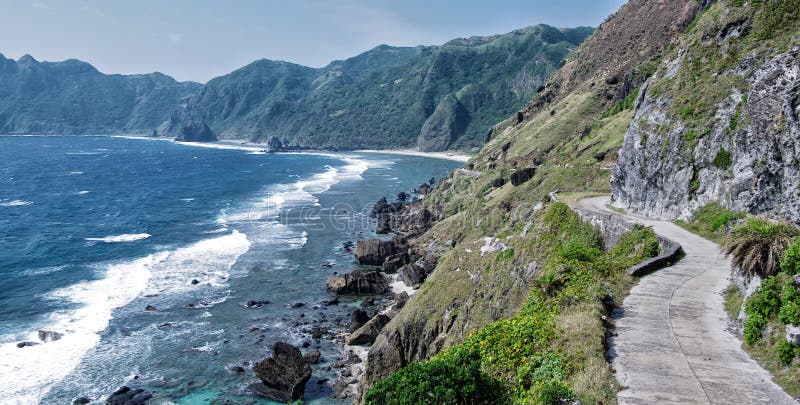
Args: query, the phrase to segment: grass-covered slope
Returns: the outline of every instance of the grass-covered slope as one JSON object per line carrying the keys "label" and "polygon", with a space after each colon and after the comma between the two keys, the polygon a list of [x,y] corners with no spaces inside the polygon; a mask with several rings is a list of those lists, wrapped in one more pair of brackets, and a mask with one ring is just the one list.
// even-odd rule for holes
{"label": "grass-covered slope", "polygon": [[[263,140],[276,135],[285,144],[308,147],[336,149],[418,147],[423,150],[471,149],[482,145],[484,135],[491,126],[524,106],[564,58],[594,30],[589,28],[557,29],[543,24],[501,35],[454,40],[440,46],[423,46],[412,48],[381,46],[350,59],[334,62],[322,69],[313,69],[287,63],[262,60],[211,81],[183,108],[188,114],[176,113],[173,121],[189,120],[205,122],[221,137]],[[173,122],[164,127],[167,131],[180,126],[182,122]]]}
{"label": "grass-covered slope", "polygon": [[658,253],[659,243],[651,229],[637,228],[623,236],[614,248],[604,252],[601,234],[562,203],[555,203],[531,213],[527,221],[520,220],[501,240],[505,246],[497,251],[483,252],[464,242],[447,254],[415,303],[425,307],[448,305],[451,297],[431,293],[459,286],[462,291],[507,279],[503,294],[507,295],[505,316],[495,308],[475,308],[486,317],[482,319],[470,314],[476,324],[486,324],[463,337],[456,334],[450,340],[456,343],[427,362],[413,363],[374,386],[363,399],[367,404],[407,403],[476,403],[484,401],[494,403],[558,403],[563,400],[579,399],[584,403],[612,402],[618,386],[604,357],[605,320],[612,305],[619,304],[634,280],[624,271],[630,266]]}

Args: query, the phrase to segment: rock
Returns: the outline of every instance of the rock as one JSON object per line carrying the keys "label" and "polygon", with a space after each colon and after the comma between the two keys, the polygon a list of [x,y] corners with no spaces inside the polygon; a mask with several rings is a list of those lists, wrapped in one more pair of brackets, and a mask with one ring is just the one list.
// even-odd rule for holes
{"label": "rock", "polygon": [[393,298],[395,302],[395,309],[399,309],[403,308],[406,303],[410,297],[409,297],[408,293],[404,292],[400,292],[402,293],[396,294],[395,293]]}
{"label": "rock", "polygon": [[194,280],[191,280],[191,284],[194,285],[196,285],[200,282],[196,279],[192,279]]}
{"label": "rock", "polygon": [[434,188],[429,185],[430,184],[424,183],[417,188],[417,192],[422,195],[428,195],[433,189]]}
{"label": "rock", "polygon": [[381,272],[373,271],[356,270],[350,273],[342,275],[335,275],[327,279],[326,286],[328,292],[339,295],[369,295],[380,294],[386,291],[388,287],[388,280]]}
{"label": "rock", "polygon": [[428,184],[432,186],[434,185],[436,180],[435,181],[435,177],[431,177],[428,181]]}
{"label": "rock", "polygon": [[297,302],[290,305],[290,308],[295,309],[301,308],[305,306],[305,304],[301,302]]}
{"label": "rock", "polygon": [[89,398],[85,397],[78,397],[72,401],[72,405],[85,405],[90,403],[91,401]]}
{"label": "rock", "polygon": [[800,274],[795,274],[793,277],[793,282],[792,282],[795,287],[800,287]]}
{"label": "rock", "polygon": [[796,345],[800,345],[800,326],[790,325],[786,325],[786,340]]}
{"label": "rock", "polygon": [[368,313],[363,309],[359,308],[355,308],[351,314],[351,320],[348,326],[348,331],[351,333],[355,331],[365,324],[370,320]]}
{"label": "rock", "polygon": [[278,342],[273,346],[272,356],[257,363],[253,366],[253,371],[262,382],[250,386],[251,390],[258,395],[274,401],[285,403],[291,401],[300,399],[304,393],[305,385],[311,377],[312,371],[298,348],[283,342]]}
{"label": "rock", "polygon": [[397,272],[401,266],[409,263],[410,259],[409,255],[406,253],[397,253],[386,258],[383,264],[383,271],[388,274],[393,274]]}
{"label": "rock", "polygon": [[156,307],[152,305],[147,305],[145,308],[146,311],[155,311],[156,309]]}
{"label": "rock", "polygon": [[178,134],[175,140],[185,142],[212,142],[218,140],[216,135],[205,122],[193,120],[181,126],[178,132]]}
{"label": "rock", "polygon": [[520,169],[511,174],[510,179],[513,186],[518,186],[532,179],[535,174],[535,168],[529,167],[528,168]]}
{"label": "rock", "polygon": [[524,119],[524,113],[520,111],[516,113],[516,116],[517,124],[522,123]]}
{"label": "rock", "polygon": [[491,141],[493,133],[494,133],[494,127],[490,127],[484,136],[484,143],[487,143]]}
{"label": "rock", "polygon": [[502,178],[497,178],[492,181],[492,186],[496,188],[502,187],[505,183],[507,181],[501,177]]}
{"label": "rock", "polygon": [[343,243],[342,251],[345,253],[352,253],[354,247],[354,243],[351,241],[347,241]]}
{"label": "rock", "polygon": [[123,386],[111,394],[106,401],[106,404],[111,405],[145,405],[153,397],[152,393],[143,389],[132,389],[127,386]]}
{"label": "rock", "polygon": [[382,329],[388,324],[391,319],[386,314],[378,314],[361,327],[352,333],[344,340],[347,345],[357,345],[372,344],[375,340]]}
{"label": "rock", "polygon": [[266,300],[248,300],[245,305],[252,308],[255,307],[257,308],[271,303],[270,301]]}
{"label": "rock", "polygon": [[404,282],[407,286],[412,287],[418,286],[425,280],[426,276],[424,269],[417,265],[413,263],[402,266],[398,271],[398,279]]}
{"label": "rock", "polygon": [[18,342],[16,346],[19,348],[22,348],[32,346],[40,345],[42,343],[30,341],[21,341],[23,342]]}
{"label": "rock", "polygon": [[240,366],[236,365],[238,366],[233,366],[229,368],[229,371],[233,373],[240,374],[245,372],[246,370],[241,366]]}
{"label": "rock", "polygon": [[317,350],[313,350],[315,351],[308,352],[303,355],[303,357],[307,364],[317,364],[320,362],[321,356],[321,352]]}
{"label": "rock", "polygon": [[266,146],[266,151],[269,153],[277,152],[283,150],[283,146],[280,140],[275,136],[270,136],[267,141]]}
{"label": "rock", "polygon": [[46,342],[55,341],[61,339],[63,336],[63,334],[58,332],[46,330],[39,330],[38,333],[38,337],[42,342]]}
{"label": "rock", "polygon": [[390,214],[386,213],[381,213],[377,215],[376,234],[387,234],[391,232],[391,219]]}
{"label": "rock", "polygon": [[352,350],[348,350],[344,357],[335,363],[333,364],[333,368],[342,368],[357,364],[361,362],[361,360]]}
{"label": "rock", "polygon": [[368,240],[361,240],[357,241],[354,254],[358,262],[363,265],[381,266],[387,257],[395,253],[393,242],[379,239],[370,239]]}
{"label": "rock", "polygon": [[403,193],[402,191],[397,194],[397,200],[402,203],[406,201],[408,199],[408,195],[404,192]]}

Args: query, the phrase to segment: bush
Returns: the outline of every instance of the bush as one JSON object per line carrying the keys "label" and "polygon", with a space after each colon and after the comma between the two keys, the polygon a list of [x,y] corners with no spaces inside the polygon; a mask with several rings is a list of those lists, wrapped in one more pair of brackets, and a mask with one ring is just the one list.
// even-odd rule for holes
{"label": "bush", "polygon": [[800,234],[800,230],[791,224],[787,224],[756,217],[750,217],[743,224],[736,226],[722,242],[722,249],[725,254],[731,256],[734,269],[739,268],[747,276],[751,277],[757,274],[765,278],[776,274],[780,263],[785,253],[796,237]]}
{"label": "bush", "polygon": [[723,148],[719,150],[717,154],[712,163],[715,166],[722,169],[726,169],[730,167],[732,163],[732,158],[730,152]]}
{"label": "bush", "polygon": [[480,369],[480,356],[477,351],[465,350],[453,350],[445,355],[436,357],[426,362],[414,362],[376,384],[366,394],[363,401],[367,404],[401,404],[416,405],[429,403],[444,404],[487,403],[496,402],[503,398],[503,391],[501,386],[483,374]]}
{"label": "bush", "polygon": [[794,358],[800,355],[800,347],[782,338],[778,344],[777,344],[775,349],[781,362],[785,365],[790,364]]}
{"label": "bush", "polygon": [[751,346],[758,342],[761,338],[763,329],[766,324],[765,318],[761,314],[756,313],[749,316],[744,324],[743,335],[746,343]]}
{"label": "bush", "polygon": [[798,238],[786,251],[781,262],[781,270],[789,274],[796,274],[800,273],[800,238]]}

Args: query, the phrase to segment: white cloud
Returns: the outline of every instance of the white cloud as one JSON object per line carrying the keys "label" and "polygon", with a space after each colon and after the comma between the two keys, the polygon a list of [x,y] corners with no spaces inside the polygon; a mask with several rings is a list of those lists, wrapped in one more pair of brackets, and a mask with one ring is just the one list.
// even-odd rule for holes
{"label": "white cloud", "polygon": [[170,42],[174,44],[177,44],[182,42],[184,38],[184,34],[180,33],[169,33],[168,32],[167,37]]}

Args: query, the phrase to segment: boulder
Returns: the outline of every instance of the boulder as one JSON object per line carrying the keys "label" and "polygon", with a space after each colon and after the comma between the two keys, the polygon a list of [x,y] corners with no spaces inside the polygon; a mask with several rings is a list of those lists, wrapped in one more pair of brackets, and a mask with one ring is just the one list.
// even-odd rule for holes
{"label": "boulder", "polygon": [[63,336],[63,334],[58,332],[46,330],[39,330],[38,333],[38,337],[42,342],[46,342],[55,341],[61,339]]}
{"label": "boulder", "polygon": [[355,270],[353,272],[341,275],[335,275],[327,279],[326,284],[327,292],[339,295],[371,295],[380,294],[386,291],[389,283],[386,277],[380,271],[373,271]]}
{"label": "boulder", "polygon": [[361,240],[357,241],[354,254],[358,262],[363,265],[381,266],[387,257],[395,253],[393,242],[379,239],[370,239],[368,240]]}
{"label": "boulder", "polygon": [[383,264],[383,270],[385,273],[392,274],[396,273],[402,266],[409,263],[410,259],[408,253],[397,253],[386,258]]}
{"label": "boulder", "polygon": [[391,222],[390,224],[391,219],[390,214],[386,213],[379,213],[377,216],[376,234],[387,234],[391,232]]}
{"label": "boulder", "polygon": [[361,327],[369,321],[369,316],[365,310],[360,308],[355,308],[351,314],[351,320],[348,326],[348,331],[351,333],[355,331]]}
{"label": "boulder", "polygon": [[283,150],[283,146],[280,140],[275,136],[270,136],[267,141],[266,144],[266,151],[270,153],[275,152],[277,152]]}
{"label": "boulder", "polygon": [[404,282],[407,286],[411,287],[415,287],[420,285],[424,281],[427,276],[422,268],[413,263],[405,265],[398,270],[398,279]]}
{"label": "boulder", "polygon": [[122,386],[111,394],[106,401],[106,404],[111,405],[145,405],[154,396],[150,392],[140,388],[138,389],[132,389],[127,386]]}
{"label": "boulder", "polygon": [[361,327],[352,333],[344,340],[347,345],[357,345],[372,344],[375,340],[382,329],[388,324],[391,319],[390,317],[384,314],[378,314]]}
{"label": "boulder", "polygon": [[410,298],[407,292],[406,293],[405,291],[398,294],[395,294],[393,298],[395,302],[395,309],[399,309],[403,308],[406,303],[409,299]]}
{"label": "boulder", "polygon": [[800,345],[800,326],[790,325],[786,325],[786,340],[796,345]]}
{"label": "boulder", "polygon": [[23,348],[26,347],[35,346],[40,344],[42,343],[30,341],[21,341],[23,342],[19,342],[15,345],[19,348]]}
{"label": "boulder", "polygon": [[318,350],[313,350],[315,351],[308,352],[303,355],[303,357],[307,364],[318,364],[320,361],[321,356],[321,352]]}
{"label": "boulder", "polygon": [[192,121],[180,127],[176,141],[189,142],[210,142],[217,141],[217,137],[216,135],[205,122],[199,121]]}
{"label": "boulder", "polygon": [[427,183],[423,183],[417,188],[417,192],[422,195],[427,195],[433,190],[432,186]]}
{"label": "boulder", "polygon": [[72,405],[85,405],[91,403],[91,400],[87,397],[78,397],[72,401]]}
{"label": "boulder", "polygon": [[273,347],[272,356],[257,363],[253,366],[253,371],[262,382],[250,385],[250,389],[258,395],[271,400],[284,403],[299,399],[303,396],[306,384],[311,377],[312,370],[297,347],[283,342],[277,342]]}
{"label": "boulder", "polygon": [[496,188],[503,187],[501,186],[505,185],[505,179],[501,178],[497,178],[492,181],[492,186]]}
{"label": "boulder", "polygon": [[535,174],[535,168],[531,167],[520,169],[511,174],[510,179],[513,186],[518,186],[532,179]]}

